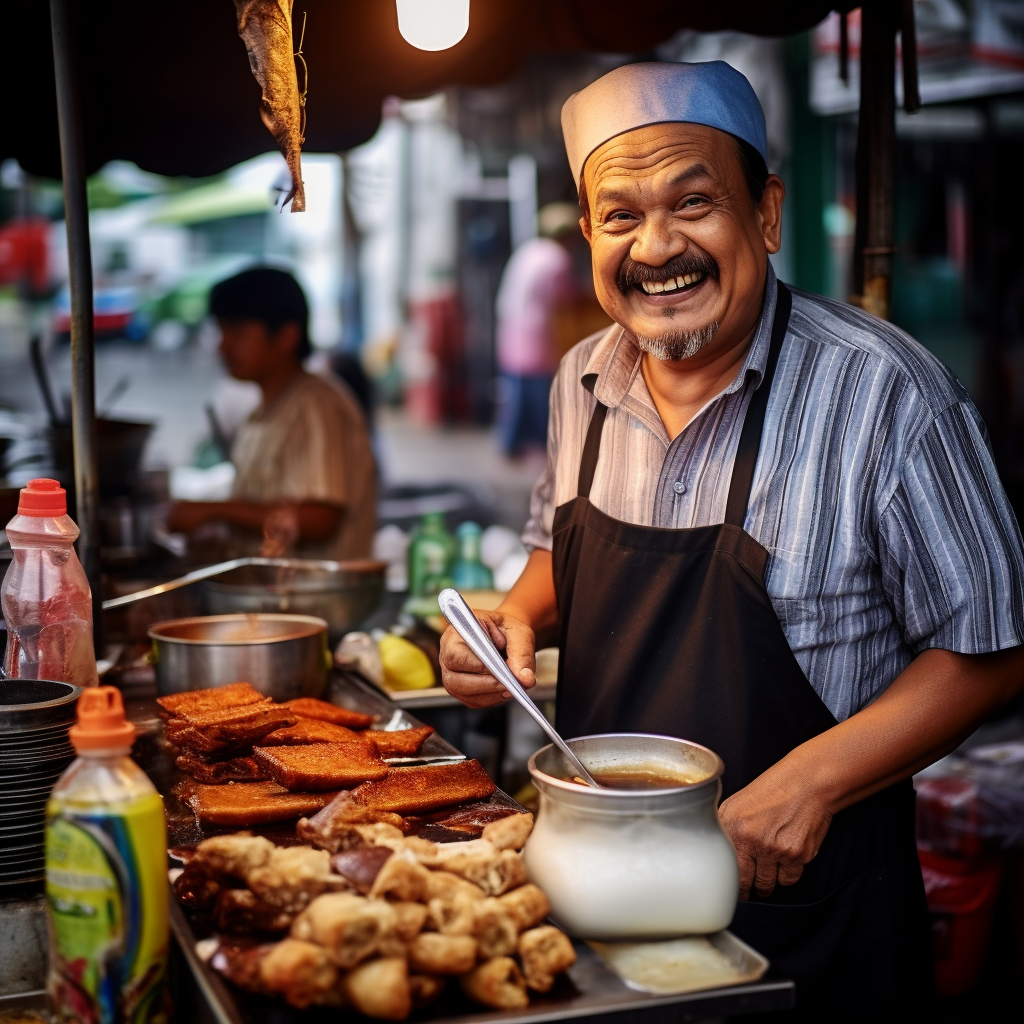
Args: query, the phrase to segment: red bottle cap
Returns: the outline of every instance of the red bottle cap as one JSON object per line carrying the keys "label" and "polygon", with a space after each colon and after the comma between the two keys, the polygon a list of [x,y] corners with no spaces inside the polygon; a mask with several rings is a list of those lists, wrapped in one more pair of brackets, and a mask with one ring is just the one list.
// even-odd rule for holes
{"label": "red bottle cap", "polygon": [[20,492],[18,514],[31,517],[48,518],[67,515],[67,506],[66,491],[56,479],[38,478],[30,481]]}
{"label": "red bottle cap", "polygon": [[126,720],[121,692],[112,686],[98,686],[85,689],[79,698],[77,710],[77,724],[70,728],[69,737],[76,751],[130,747],[135,737],[135,726]]}

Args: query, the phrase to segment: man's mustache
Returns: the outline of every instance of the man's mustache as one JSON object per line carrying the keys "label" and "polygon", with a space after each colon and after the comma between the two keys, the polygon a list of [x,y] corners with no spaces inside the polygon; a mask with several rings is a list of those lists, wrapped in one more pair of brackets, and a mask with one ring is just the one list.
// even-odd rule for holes
{"label": "man's mustache", "polygon": [[645,282],[663,282],[669,279],[689,274],[698,274],[717,279],[719,272],[718,263],[709,255],[702,252],[693,252],[689,250],[674,257],[666,263],[656,267],[635,261],[627,255],[620,266],[616,280],[617,287],[623,295],[627,295],[631,288],[640,286]]}

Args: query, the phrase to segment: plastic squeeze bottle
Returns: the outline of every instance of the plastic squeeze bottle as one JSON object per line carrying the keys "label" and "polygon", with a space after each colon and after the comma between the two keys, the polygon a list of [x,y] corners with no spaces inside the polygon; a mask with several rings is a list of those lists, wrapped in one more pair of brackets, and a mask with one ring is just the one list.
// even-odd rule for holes
{"label": "plastic squeeze bottle", "polygon": [[169,945],[166,825],[162,797],[129,755],[136,729],[126,720],[120,691],[108,685],[84,690],[78,702],[77,724],[68,731],[78,756],[54,786],[47,808],[46,843],[46,889],[50,954],[48,988],[54,1020],[102,1024],[159,1024],[168,1020],[163,983]]}
{"label": "plastic squeeze bottle", "polygon": [[20,492],[18,512],[5,529],[14,555],[0,589],[0,605],[9,635],[3,668],[6,678],[50,679],[89,687],[98,681],[92,631],[92,605],[89,584],[73,547],[80,531],[67,514],[66,492],[57,480],[41,478],[30,481]]}

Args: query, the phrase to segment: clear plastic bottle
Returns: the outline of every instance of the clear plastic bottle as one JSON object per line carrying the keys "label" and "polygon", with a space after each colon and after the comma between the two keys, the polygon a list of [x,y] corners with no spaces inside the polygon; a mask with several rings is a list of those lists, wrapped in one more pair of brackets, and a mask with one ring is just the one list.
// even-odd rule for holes
{"label": "clear plastic bottle", "polygon": [[474,521],[465,521],[459,525],[456,531],[459,547],[459,553],[452,572],[452,576],[456,587],[465,590],[493,590],[493,576],[491,570],[481,561],[481,542],[482,528]]}
{"label": "clear plastic bottle", "polygon": [[168,1019],[164,983],[169,943],[166,822],[162,797],[129,755],[135,730],[126,720],[120,692],[115,687],[101,686],[84,691],[78,702],[78,723],[68,733],[79,755],[53,788],[47,808],[46,843],[46,890],[50,943],[49,997],[55,1021],[94,1024],[160,1024]]}
{"label": "clear plastic bottle", "polygon": [[0,589],[0,604],[9,637],[3,668],[6,678],[50,679],[88,687],[98,682],[92,630],[92,604],[89,584],[73,547],[80,531],[67,514],[66,493],[57,480],[41,478],[30,481],[21,491],[17,515],[7,524],[6,533],[14,555]]}

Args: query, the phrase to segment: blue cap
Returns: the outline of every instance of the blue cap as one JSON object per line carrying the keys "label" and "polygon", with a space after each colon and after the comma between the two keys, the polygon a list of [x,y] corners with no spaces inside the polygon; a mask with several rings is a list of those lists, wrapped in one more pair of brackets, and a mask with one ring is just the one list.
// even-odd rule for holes
{"label": "blue cap", "polygon": [[630,64],[615,69],[573,95],[563,105],[561,119],[566,148],[572,172],[578,187],[586,160],[601,145],[620,134],[653,124],[672,122],[700,124],[726,132],[750,144],[768,162],[767,138],[764,114],[757,96],[745,76],[724,61],[701,63],[666,63],[650,62]]}

